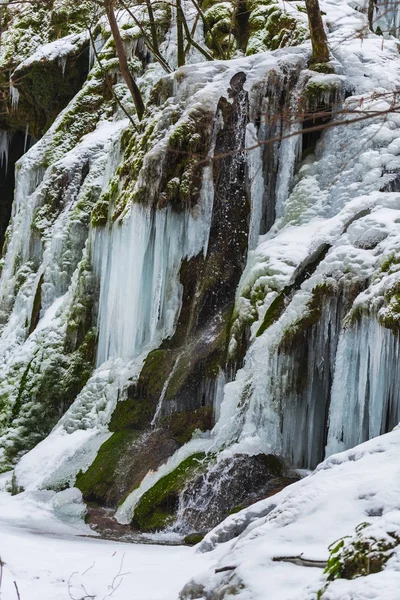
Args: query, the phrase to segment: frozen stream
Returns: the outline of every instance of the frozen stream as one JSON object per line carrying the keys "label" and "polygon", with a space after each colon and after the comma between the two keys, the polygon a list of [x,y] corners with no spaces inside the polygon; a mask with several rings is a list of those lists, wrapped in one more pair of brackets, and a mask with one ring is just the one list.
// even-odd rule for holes
{"label": "frozen stream", "polygon": [[191,548],[179,546],[167,546],[111,542],[86,536],[93,533],[82,521],[68,524],[57,519],[50,503],[39,502],[27,493],[12,497],[4,492],[0,492],[0,557],[4,563],[0,600],[15,600],[17,596],[13,581],[17,582],[21,600],[80,600],[92,598],[100,600],[110,597],[114,600],[172,600],[178,597],[178,593],[188,579],[207,568],[210,557],[195,554]]}

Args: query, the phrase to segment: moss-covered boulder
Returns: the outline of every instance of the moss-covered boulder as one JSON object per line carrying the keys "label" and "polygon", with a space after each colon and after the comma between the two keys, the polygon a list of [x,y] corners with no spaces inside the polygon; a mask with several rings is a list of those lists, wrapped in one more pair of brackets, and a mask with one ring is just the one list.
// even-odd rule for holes
{"label": "moss-covered boulder", "polygon": [[217,461],[208,467],[206,476],[200,474],[188,484],[181,494],[179,508],[180,526],[195,532],[208,531],[214,527],[230,514],[237,512],[257,501],[272,495],[296,480],[296,476],[289,476],[285,463],[278,456],[261,454],[250,456],[242,454],[236,454],[229,458]]}
{"label": "moss-covered boulder", "polygon": [[2,7],[0,14],[2,34],[2,44],[0,50],[0,83],[3,90],[0,99],[0,129],[25,132],[28,124],[30,133],[37,139],[48,129],[56,117],[80,89],[87,75],[89,68],[89,38],[86,32],[86,24],[94,8],[91,2],[84,1],[78,4],[45,0],[39,3],[25,4],[22,10],[18,3]]}
{"label": "moss-covered boulder", "polygon": [[152,531],[162,529],[172,522],[178,507],[180,494],[185,487],[198,473],[204,471],[207,467],[208,462],[204,454],[200,453],[188,457],[174,470],[158,480],[156,484],[143,494],[135,507],[132,522],[132,526],[142,531]]}
{"label": "moss-covered boulder", "polygon": [[303,43],[308,36],[308,31],[303,12],[297,7],[290,6],[291,10],[284,10],[273,0],[251,0],[246,3],[250,14],[248,20],[249,36],[246,51],[247,56],[268,50],[274,50],[288,46],[294,46]]}

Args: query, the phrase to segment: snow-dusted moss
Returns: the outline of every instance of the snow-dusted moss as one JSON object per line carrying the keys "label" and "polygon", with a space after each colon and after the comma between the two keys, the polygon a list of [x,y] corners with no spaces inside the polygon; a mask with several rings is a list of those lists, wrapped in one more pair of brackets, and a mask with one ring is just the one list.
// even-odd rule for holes
{"label": "snow-dusted moss", "polygon": [[319,108],[323,107],[328,110],[338,104],[343,97],[343,78],[334,74],[321,74],[317,75],[312,75],[308,80],[302,90],[300,104],[302,109],[306,112],[311,112],[315,111]]}
{"label": "snow-dusted moss", "polygon": [[396,531],[387,531],[370,523],[366,522],[357,526],[354,536],[347,536],[333,543],[329,548],[330,554],[325,572],[327,583],[317,594],[317,599],[322,600],[329,595],[329,583],[337,579],[353,579],[381,572],[400,544],[400,534]]}
{"label": "snow-dusted moss", "polygon": [[205,41],[209,48],[212,49],[217,58],[227,58],[232,57],[238,48],[238,44],[237,40],[238,34],[236,19],[236,11],[234,3],[230,1],[218,2],[209,7],[204,13],[207,26],[207,31],[205,37]]}
{"label": "snow-dusted moss", "polygon": [[0,129],[25,131],[28,124],[31,134],[37,139],[48,129],[56,117],[78,91],[86,77],[89,66],[89,42],[85,24],[93,9],[94,4],[86,0],[78,5],[68,2],[48,2],[8,6],[2,8],[2,42],[0,50],[0,82],[3,92],[0,101]]}
{"label": "snow-dusted moss", "polygon": [[198,453],[188,457],[183,461],[172,471],[157,481],[141,498],[135,508],[132,525],[142,531],[152,531],[162,529],[172,522],[177,510],[179,501],[179,494],[183,490],[190,480],[207,468],[209,461],[204,453]]}
{"label": "snow-dusted moss", "polygon": [[308,36],[308,29],[305,21],[303,12],[292,8],[290,10],[285,6],[275,0],[251,0],[247,5],[249,12],[249,18],[248,22],[249,32],[249,36],[246,50],[246,54],[250,55],[269,50],[273,50],[289,46],[293,46],[301,44]]}

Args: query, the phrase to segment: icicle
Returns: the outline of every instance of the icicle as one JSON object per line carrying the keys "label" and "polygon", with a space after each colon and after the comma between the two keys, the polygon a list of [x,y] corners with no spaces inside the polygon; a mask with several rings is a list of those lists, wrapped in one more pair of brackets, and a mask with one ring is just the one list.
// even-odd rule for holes
{"label": "icicle", "polygon": [[59,66],[61,67],[63,75],[63,77],[65,76],[65,72],[67,64],[68,56],[60,56],[58,60]]}
{"label": "icicle", "polygon": [[12,135],[8,132],[0,132],[0,166],[5,168],[6,173],[8,169],[9,155],[9,149]]}
{"label": "icicle", "polygon": [[16,111],[18,108],[20,94],[19,90],[12,85],[12,83],[10,83],[9,89],[11,105],[13,111]]}
{"label": "icicle", "polygon": [[250,226],[249,229],[249,250],[253,250],[256,246],[258,242],[258,237],[260,232],[263,207],[263,196],[265,185],[263,171],[262,148],[260,144],[257,147],[258,139],[256,127],[252,123],[247,126],[246,135],[246,148],[254,148],[248,151],[249,176],[251,184],[250,192],[251,198]]}
{"label": "icicle", "polygon": [[377,0],[374,17],[373,28],[375,32],[378,27],[382,30],[384,34],[390,34],[398,37],[400,30],[400,8],[397,2],[393,2],[392,0]]}
{"label": "icicle", "polygon": [[[277,218],[281,217],[284,212],[284,205],[289,196],[296,165],[301,154],[302,148],[302,136],[300,135],[293,135],[282,140],[279,150],[279,163],[280,167],[278,173],[276,193],[276,214]],[[292,97],[289,109],[289,114],[295,114],[298,109],[298,97],[301,92],[303,83],[302,79],[297,85]],[[289,121],[289,123],[283,123],[281,135],[284,136],[302,131],[302,124],[297,122],[293,123]]]}
{"label": "icicle", "polygon": [[170,206],[162,210],[156,210],[136,204],[131,207],[130,213],[122,223],[118,223],[110,230],[95,232],[94,241],[94,262],[97,275],[100,279],[98,365],[112,358],[120,357],[125,360],[132,359],[143,351],[145,347],[155,347],[164,338],[172,334],[181,303],[181,288],[178,275],[182,260],[195,255],[207,247],[213,198],[212,179],[208,167],[203,178],[200,205],[192,212],[175,213]]}
{"label": "icicle", "polygon": [[[96,59],[96,54],[100,53],[104,45],[104,41],[103,37],[100,33],[94,41],[90,40],[89,51],[89,70],[91,70],[92,69]],[[93,44],[94,42],[94,46],[93,48]]]}
{"label": "icicle", "polygon": [[398,368],[400,349],[398,338],[389,330],[381,326],[373,316],[362,317],[359,323],[343,331],[338,349],[329,418],[329,428],[326,456],[349,448],[392,429],[400,421],[400,383],[398,375]]}
{"label": "icicle", "polygon": [[25,132],[24,145],[24,155],[28,149],[29,137],[29,123],[27,123]]}

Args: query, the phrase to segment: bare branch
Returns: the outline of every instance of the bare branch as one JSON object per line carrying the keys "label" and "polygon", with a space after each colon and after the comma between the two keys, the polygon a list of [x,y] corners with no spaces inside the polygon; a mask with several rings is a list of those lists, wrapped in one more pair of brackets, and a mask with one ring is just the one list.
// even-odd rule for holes
{"label": "bare branch", "polygon": [[301,554],[297,556],[289,556],[273,557],[273,562],[285,562],[305,567],[320,568],[324,569],[327,565],[327,561],[320,561],[302,558],[304,554]]}

